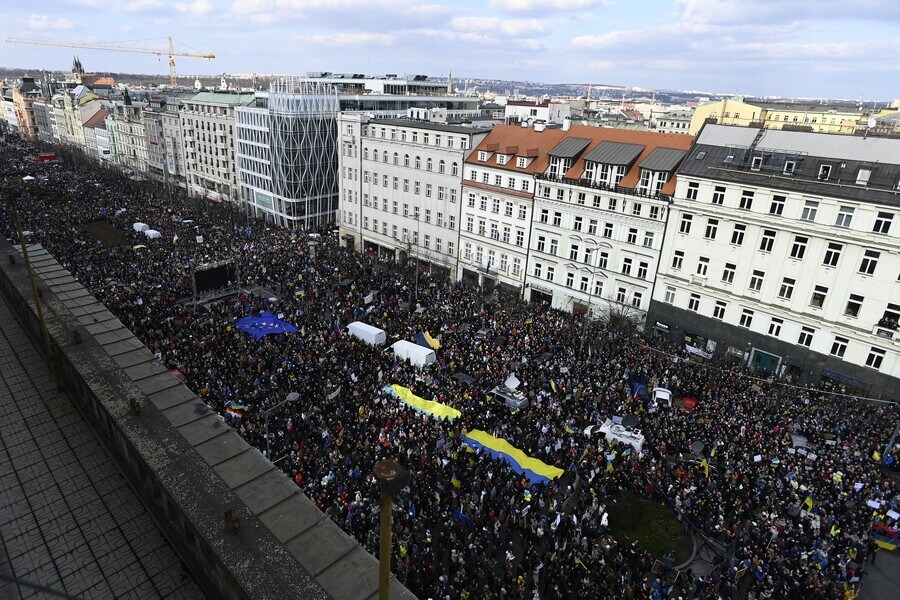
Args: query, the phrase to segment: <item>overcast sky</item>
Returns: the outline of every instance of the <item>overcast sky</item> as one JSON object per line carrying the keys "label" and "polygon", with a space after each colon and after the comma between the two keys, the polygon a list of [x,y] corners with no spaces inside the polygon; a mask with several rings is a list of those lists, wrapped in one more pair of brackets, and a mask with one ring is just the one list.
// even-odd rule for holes
{"label": "overcast sky", "polygon": [[[182,42],[177,49],[216,53],[216,60],[176,59],[179,73],[302,73],[313,71],[446,75],[527,80],[553,83],[572,82],[779,96],[885,99],[899,98],[900,0],[222,0],[1,0],[0,5],[0,35],[77,42],[117,42],[132,46],[164,48],[167,34]],[[87,69],[167,74],[167,60],[148,55],[4,44],[0,48],[0,66],[67,70],[76,51]]]}

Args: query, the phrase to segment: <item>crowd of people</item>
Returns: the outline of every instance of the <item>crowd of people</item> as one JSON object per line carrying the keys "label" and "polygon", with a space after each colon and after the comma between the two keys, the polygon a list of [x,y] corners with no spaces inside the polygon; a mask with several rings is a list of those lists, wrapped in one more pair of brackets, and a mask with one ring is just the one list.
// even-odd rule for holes
{"label": "crowd of people", "polygon": [[[248,220],[232,210],[83,164],[37,165],[26,158],[36,151],[22,142],[0,143],[3,235],[16,241],[8,205],[14,196],[30,242],[42,244],[155,353],[250,443],[262,450],[337,524],[377,555],[380,492],[371,470],[379,459],[394,458],[410,473],[409,485],[395,499],[392,571],[420,599],[531,598],[839,598],[859,580],[866,557],[874,560],[873,524],[897,525],[886,514],[900,509],[898,489],[880,459],[900,415],[896,406],[753,379],[739,366],[726,368],[688,355],[659,339],[647,340],[637,329],[590,323],[585,339],[584,318],[505,296],[487,304],[480,290],[420,274],[415,285],[411,268],[342,248],[328,229],[313,250],[308,232],[291,231]],[[671,557],[654,556],[616,532],[605,507],[625,492],[668,504],[689,532],[721,549],[707,574],[673,568]],[[505,439],[528,455],[564,469],[564,475],[546,484],[533,484],[502,461],[469,451],[461,436],[475,428]],[[419,369],[349,335],[345,325],[358,319],[385,330],[390,342],[426,331],[441,341],[436,363]],[[199,265],[227,260],[238,264],[239,291],[210,302],[193,302],[193,274]],[[646,441],[642,453],[583,431],[612,417],[636,414]],[[463,415],[449,422],[415,411],[383,390],[392,383],[408,387],[418,396],[456,407]],[[235,326],[236,319],[268,310],[298,328],[297,333],[254,338]],[[483,393],[515,373],[529,406],[514,411]],[[693,408],[650,404],[638,386],[664,387],[697,401]],[[133,222],[145,222],[163,234],[153,241],[132,229]],[[295,391],[301,398],[270,413],[267,440],[264,413]],[[26,189],[21,176],[36,176]]]}

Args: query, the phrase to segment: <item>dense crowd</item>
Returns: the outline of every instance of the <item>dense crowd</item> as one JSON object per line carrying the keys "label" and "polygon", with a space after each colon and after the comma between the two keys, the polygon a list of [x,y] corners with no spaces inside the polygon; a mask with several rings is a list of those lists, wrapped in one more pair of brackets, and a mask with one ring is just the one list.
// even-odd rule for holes
{"label": "dense crowd", "polygon": [[[900,494],[878,459],[900,415],[895,406],[752,379],[742,370],[690,359],[661,340],[647,340],[635,330],[592,323],[583,345],[583,318],[507,297],[487,305],[479,290],[421,275],[414,290],[411,269],[340,248],[335,235],[325,230],[313,256],[308,233],[280,229],[149,184],[133,182],[113,172],[74,165],[39,166],[26,160],[33,147],[9,142],[0,145],[3,234],[15,240],[8,204],[12,194],[22,190],[21,175],[37,176],[17,201],[24,227],[156,354],[250,443],[265,451],[326,514],[374,553],[378,544],[379,494],[371,469],[380,458],[396,458],[410,473],[409,487],[398,495],[394,521],[393,572],[420,598],[840,598],[875,548],[870,528],[900,506]],[[623,491],[670,504],[688,529],[722,549],[708,576],[672,570],[672,557],[653,556],[615,533],[604,508]],[[460,435],[472,429],[485,430],[566,473],[547,485],[533,485],[502,462],[466,450]],[[358,319],[385,330],[391,342],[428,331],[441,342],[437,363],[420,370],[348,335],[345,325]],[[239,265],[241,293],[193,305],[192,272],[201,264],[232,259]],[[647,442],[641,454],[583,431],[612,417],[637,414]],[[463,413],[455,421],[440,421],[413,410],[382,390],[391,383],[409,387],[419,396],[453,406]],[[236,319],[265,310],[296,326],[299,332],[255,339],[234,325]],[[515,373],[530,404],[515,412],[483,393]],[[637,385],[665,387],[698,401],[694,409],[649,405]],[[302,398],[271,413],[266,441],[263,412],[296,390]],[[134,222],[147,223],[164,236],[154,241],[131,229]],[[96,235],[115,227],[121,240]],[[794,434],[805,436],[807,448],[796,448]],[[453,376],[461,373],[475,380],[471,384]]]}

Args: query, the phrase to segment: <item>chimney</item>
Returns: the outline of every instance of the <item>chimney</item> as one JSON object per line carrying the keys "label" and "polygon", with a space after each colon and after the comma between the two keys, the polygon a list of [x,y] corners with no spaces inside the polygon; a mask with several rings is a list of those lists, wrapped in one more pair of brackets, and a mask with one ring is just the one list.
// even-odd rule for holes
{"label": "chimney", "polygon": [[571,129],[572,123],[571,119],[569,118],[565,118],[563,119],[562,130],[564,131],[568,131]]}
{"label": "chimney", "polygon": [[544,122],[540,121],[539,122],[535,122],[534,127],[534,131],[539,132],[545,131],[546,125]]}

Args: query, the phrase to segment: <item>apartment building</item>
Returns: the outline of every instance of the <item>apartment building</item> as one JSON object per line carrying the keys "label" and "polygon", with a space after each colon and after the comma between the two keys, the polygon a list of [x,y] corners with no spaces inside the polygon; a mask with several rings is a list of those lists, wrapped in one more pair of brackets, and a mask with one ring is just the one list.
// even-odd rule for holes
{"label": "apartment building", "polygon": [[106,125],[110,142],[114,147],[112,154],[114,161],[129,175],[136,178],[143,178],[148,176],[148,150],[147,137],[143,114],[147,103],[132,100],[126,90],[123,100],[115,102],[106,121]]}
{"label": "apartment building", "polygon": [[425,120],[430,113],[426,108],[410,112],[419,119],[373,119],[361,113],[342,113],[338,119],[341,146],[339,155],[340,199],[340,229],[344,245],[396,260],[403,265],[414,258],[423,271],[434,273],[450,281],[457,279],[462,174],[464,161],[487,134],[489,130]]}
{"label": "apartment building", "polygon": [[549,169],[549,150],[555,147],[567,136],[567,132],[557,129],[548,129],[542,122],[528,128],[527,122],[522,125],[496,125],[465,162],[463,179],[460,230],[459,278],[465,283],[481,285],[488,294],[498,287],[506,293],[521,295],[524,289],[526,268],[530,244],[534,203],[535,177]]}
{"label": "apartment building", "polygon": [[703,357],[730,354],[766,372],[793,374],[804,382],[835,386],[846,391],[896,398],[900,373],[900,197],[900,140],[836,135],[707,124],[702,130],[679,170],[649,323],[686,345],[688,350]]}
{"label": "apartment building", "polygon": [[253,93],[201,92],[182,99],[179,113],[183,148],[184,168],[187,189],[190,194],[218,201],[240,202],[240,192],[235,165],[235,108],[253,103]]}
{"label": "apartment building", "polygon": [[608,314],[612,311],[641,323],[649,307],[664,237],[670,201],[676,185],[675,173],[691,145],[693,138],[683,135],[576,126],[571,128],[557,145],[542,150],[548,158],[547,168],[537,175],[534,202],[534,221],[530,237],[525,296],[533,301],[544,301],[559,309],[576,313]]}

